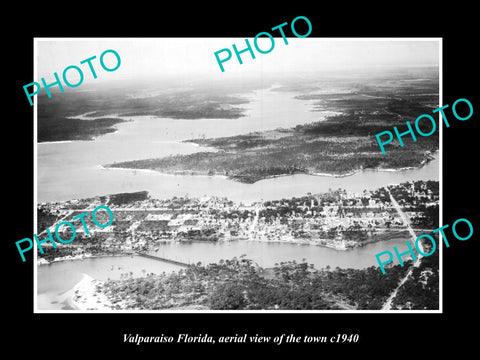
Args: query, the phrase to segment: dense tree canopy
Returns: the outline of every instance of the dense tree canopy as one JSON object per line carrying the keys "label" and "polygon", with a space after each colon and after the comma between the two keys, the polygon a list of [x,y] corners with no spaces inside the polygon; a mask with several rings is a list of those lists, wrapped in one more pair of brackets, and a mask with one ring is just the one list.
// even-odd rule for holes
{"label": "dense tree canopy", "polygon": [[[122,303],[125,308],[146,309],[157,309],[176,308],[195,305],[207,309],[230,310],[279,309],[307,310],[338,309],[356,309],[363,310],[380,309],[385,301],[405,275],[411,264],[410,260],[403,268],[399,265],[393,266],[383,275],[377,266],[364,269],[317,269],[303,261],[299,263],[294,261],[277,264],[273,269],[261,269],[250,260],[242,258],[222,261],[217,264],[202,265],[198,263],[176,273],[156,275],[151,274],[141,278],[128,278],[118,281],[107,281],[100,289],[116,303]],[[408,294],[408,301],[413,302],[415,307],[438,308],[438,276],[428,277],[428,286],[423,286],[418,280],[424,270],[435,265],[435,259],[431,259],[422,267],[415,271],[415,275],[400,294],[395,304],[403,304],[406,299],[404,294]]]}

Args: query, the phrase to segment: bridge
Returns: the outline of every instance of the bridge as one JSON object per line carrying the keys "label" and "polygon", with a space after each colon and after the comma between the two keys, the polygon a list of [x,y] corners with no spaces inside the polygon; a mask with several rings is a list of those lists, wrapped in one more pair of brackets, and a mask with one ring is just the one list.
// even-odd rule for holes
{"label": "bridge", "polygon": [[170,259],[169,259],[155,255],[153,255],[141,252],[137,252],[136,255],[156,260],[161,261],[172,264],[180,266],[185,267],[189,266],[189,264],[174,260]]}

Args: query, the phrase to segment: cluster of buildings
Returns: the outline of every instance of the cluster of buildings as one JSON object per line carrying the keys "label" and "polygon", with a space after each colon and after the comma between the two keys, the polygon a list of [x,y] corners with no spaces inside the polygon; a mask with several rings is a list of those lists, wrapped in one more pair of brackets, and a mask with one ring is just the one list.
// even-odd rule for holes
{"label": "cluster of buildings", "polygon": [[76,201],[57,203],[41,204],[42,214],[47,213],[60,215],[69,210],[73,211],[71,216],[79,214],[87,208],[97,205],[91,202],[106,203],[114,214],[114,221],[108,230],[94,231],[89,235],[80,233],[78,245],[96,249],[103,248],[124,253],[134,251],[154,250],[159,244],[172,241],[218,241],[245,240],[304,243],[321,245],[339,249],[347,249],[372,240],[375,235],[393,231],[403,231],[407,228],[390,200],[390,192],[410,216],[422,217],[425,207],[438,205],[438,183],[415,182],[401,184],[362,193],[349,193],[340,189],[317,195],[309,194],[305,197],[261,202],[248,205],[232,202],[225,198],[215,197],[192,198],[184,197],[163,200],[148,198],[141,200],[117,204],[110,202],[108,196],[89,201]]}

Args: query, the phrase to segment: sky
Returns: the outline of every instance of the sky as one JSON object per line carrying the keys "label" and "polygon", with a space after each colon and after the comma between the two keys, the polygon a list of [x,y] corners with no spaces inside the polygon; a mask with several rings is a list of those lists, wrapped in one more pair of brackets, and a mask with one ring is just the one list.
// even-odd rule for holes
{"label": "sky", "polygon": [[[185,79],[197,75],[207,76],[213,80],[250,74],[254,75],[267,72],[290,72],[296,70],[308,71],[354,69],[377,66],[412,66],[439,65],[441,40],[437,38],[420,39],[416,38],[393,39],[385,38],[374,39],[370,38],[287,38],[288,46],[282,38],[274,38],[275,45],[272,51],[266,54],[259,53],[254,46],[253,39],[248,38],[255,54],[254,60],[248,52],[242,54],[243,65],[239,64],[232,48],[234,43],[240,51],[246,47],[245,38],[81,38],[36,38],[37,70],[35,81],[39,82],[42,77],[53,82],[53,73],[57,72],[60,77],[67,66],[74,65],[78,66],[84,71],[85,81],[94,81],[88,66],[79,62],[95,55],[97,58],[92,61],[98,77],[95,81],[111,80],[145,76],[172,75]],[[107,49],[114,49],[121,57],[121,65],[116,71],[107,72],[102,69],[99,62],[100,55]],[[231,59],[223,63],[225,71],[221,71],[216,59],[214,53],[227,47],[232,53]],[[268,49],[271,45],[270,40],[263,36],[258,43],[261,49]],[[115,65],[115,57],[110,53],[105,56],[105,62],[111,66]],[[76,71],[70,70],[68,74],[71,82],[75,79]],[[222,59],[227,53],[219,54]]]}

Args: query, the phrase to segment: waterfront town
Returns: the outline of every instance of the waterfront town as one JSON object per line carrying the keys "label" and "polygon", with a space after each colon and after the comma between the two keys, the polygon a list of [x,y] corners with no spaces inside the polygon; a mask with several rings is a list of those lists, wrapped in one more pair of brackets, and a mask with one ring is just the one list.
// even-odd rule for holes
{"label": "waterfront town", "polygon": [[[43,253],[38,250],[38,263],[105,255],[128,254],[155,251],[161,243],[199,241],[255,241],[286,242],[324,246],[343,251],[370,243],[400,236],[408,237],[407,225],[399,212],[404,212],[412,228],[419,231],[428,231],[438,227],[439,202],[439,181],[412,181],[358,193],[349,193],[341,189],[333,189],[321,194],[308,194],[303,197],[260,202],[251,204],[235,203],[225,198],[206,196],[201,198],[175,197],[168,199],[152,199],[147,192],[125,193],[71,201],[37,204],[38,229],[50,228],[53,235],[56,224],[101,205],[107,205],[115,215],[112,225],[107,228],[96,228],[91,219],[85,219],[89,234],[79,221],[75,222],[76,230],[76,240],[69,244],[56,243],[55,249],[49,241],[42,244]],[[70,238],[72,229],[66,225],[58,228],[61,238]],[[40,240],[46,237],[44,232],[38,235]]]}

